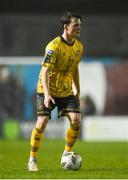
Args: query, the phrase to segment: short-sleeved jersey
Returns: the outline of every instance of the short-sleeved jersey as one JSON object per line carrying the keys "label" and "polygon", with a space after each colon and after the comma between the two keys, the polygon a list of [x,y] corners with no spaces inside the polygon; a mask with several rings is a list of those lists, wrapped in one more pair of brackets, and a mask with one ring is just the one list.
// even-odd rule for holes
{"label": "short-sleeved jersey", "polygon": [[54,39],[46,46],[45,55],[42,63],[42,67],[40,72],[39,77],[37,88],[37,93],[43,93],[42,78],[42,70],[44,66],[46,66],[50,68],[49,75],[49,84],[50,94],[54,97],[66,97],[73,94],[72,86],[73,74],[74,71],[81,59],[83,51],[83,46],[81,42],[76,39],[75,39],[73,44],[71,45],[70,45],[60,36],[59,36]]}

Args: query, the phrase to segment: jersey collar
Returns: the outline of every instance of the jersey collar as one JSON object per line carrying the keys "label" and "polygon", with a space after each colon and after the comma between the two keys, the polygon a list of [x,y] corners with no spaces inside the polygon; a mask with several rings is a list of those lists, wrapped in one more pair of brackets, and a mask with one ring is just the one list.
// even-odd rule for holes
{"label": "jersey collar", "polygon": [[70,44],[61,36],[60,35],[61,40],[65,43],[70,46],[73,46],[75,42],[75,39],[74,42],[71,44]]}

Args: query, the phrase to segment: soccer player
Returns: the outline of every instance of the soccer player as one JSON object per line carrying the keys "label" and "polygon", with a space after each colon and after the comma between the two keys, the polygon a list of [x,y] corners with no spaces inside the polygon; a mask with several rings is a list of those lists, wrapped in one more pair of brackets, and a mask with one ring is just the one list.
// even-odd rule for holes
{"label": "soccer player", "polygon": [[[65,12],[62,17],[61,20],[63,31],[62,35],[58,36],[46,45],[45,53],[41,69],[37,86],[37,117],[38,115],[37,121],[35,127],[32,132],[31,137],[31,142],[30,156],[28,164],[28,171],[38,171],[37,164],[37,152],[41,143],[43,140],[45,128],[49,119],[51,118],[51,112],[57,105],[59,116],[67,116],[70,122],[70,126],[67,131],[66,136],[66,142],[63,154],[65,154],[71,151],[74,144],[79,134],[80,130],[80,106],[79,102],[80,92],[79,77],[79,73],[78,66],[81,59],[83,50],[83,46],[81,42],[77,38],[79,37],[81,28],[81,17],[76,13],[69,12]],[[75,94],[73,93],[75,88]]]}

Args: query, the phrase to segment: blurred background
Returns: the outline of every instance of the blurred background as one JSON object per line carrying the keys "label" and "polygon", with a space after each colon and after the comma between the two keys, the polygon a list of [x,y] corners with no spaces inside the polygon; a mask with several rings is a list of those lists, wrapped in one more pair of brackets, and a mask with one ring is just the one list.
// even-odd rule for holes
{"label": "blurred background", "polygon": [[[82,17],[82,29],[80,39],[84,46],[84,52],[80,67],[81,99],[82,124],[81,129],[80,139],[88,141],[101,140],[106,140],[111,141],[115,140],[128,141],[128,9],[126,1],[88,0],[46,0],[24,0],[20,1],[14,0],[0,0],[0,138],[11,139],[23,138],[25,139],[29,137],[36,120],[36,84],[38,79],[38,75],[40,70],[46,44],[55,37],[61,33],[60,22],[60,18],[65,11],[71,11],[78,12]],[[63,138],[68,124],[66,118],[57,119],[57,110],[55,109],[52,113],[52,119],[49,123],[46,129],[46,137],[51,138]]]}

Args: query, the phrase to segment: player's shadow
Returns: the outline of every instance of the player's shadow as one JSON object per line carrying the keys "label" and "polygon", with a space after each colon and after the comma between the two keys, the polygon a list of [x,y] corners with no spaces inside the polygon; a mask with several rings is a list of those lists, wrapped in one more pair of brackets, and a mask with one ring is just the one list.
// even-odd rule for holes
{"label": "player's shadow", "polygon": [[53,168],[43,168],[39,170],[38,173],[43,173],[41,172],[45,173],[46,171],[46,173],[51,172],[63,171],[62,170],[61,168],[51,169]]}
{"label": "player's shadow", "polygon": [[122,170],[126,170],[128,168],[120,168],[116,167],[112,167],[110,168],[101,168],[87,169],[86,168],[83,170],[88,171],[97,171],[95,172],[100,171],[107,171],[118,170],[116,171]]}

